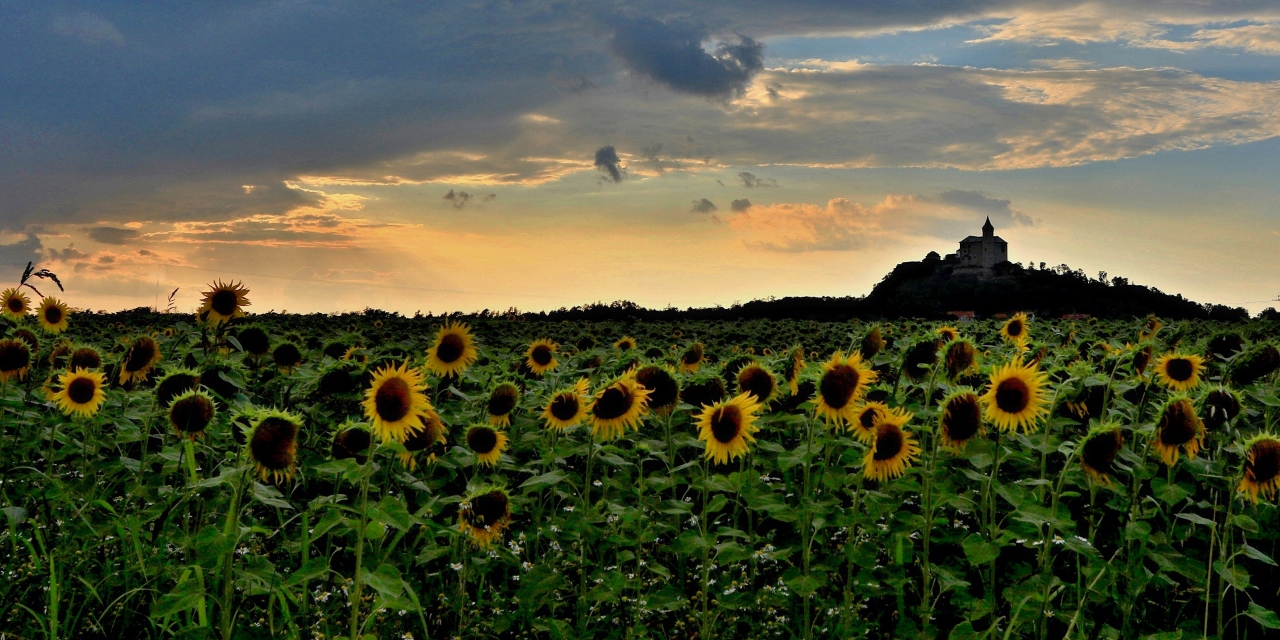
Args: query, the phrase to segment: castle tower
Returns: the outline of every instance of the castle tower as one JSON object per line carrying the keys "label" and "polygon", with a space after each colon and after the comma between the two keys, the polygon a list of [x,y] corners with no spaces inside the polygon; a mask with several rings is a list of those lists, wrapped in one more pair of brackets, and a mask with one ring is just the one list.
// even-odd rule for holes
{"label": "castle tower", "polygon": [[961,275],[976,276],[980,278],[990,277],[994,274],[993,267],[1008,260],[1007,242],[994,234],[994,227],[988,216],[982,228],[982,236],[969,236],[962,240],[956,254],[949,255],[948,259],[958,263],[956,274]]}

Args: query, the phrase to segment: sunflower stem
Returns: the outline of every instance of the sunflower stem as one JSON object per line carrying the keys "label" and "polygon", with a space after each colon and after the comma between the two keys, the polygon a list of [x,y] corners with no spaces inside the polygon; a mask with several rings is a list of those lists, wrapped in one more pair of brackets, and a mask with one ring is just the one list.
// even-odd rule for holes
{"label": "sunflower stem", "polygon": [[195,462],[194,441],[192,438],[181,436],[184,442],[185,458],[187,468],[189,476],[189,482],[192,487],[199,482],[199,476]]}
{"label": "sunflower stem", "polygon": [[701,600],[702,610],[699,640],[706,640],[710,639],[709,601],[710,595],[708,590],[709,584],[710,563],[709,552],[710,543],[707,539],[709,520],[707,511],[709,488],[709,458],[704,457],[703,462],[702,503],[699,521],[701,531],[702,545]]}
{"label": "sunflower stem", "polygon": [[[1211,594],[1213,570],[1212,568],[1214,548],[1217,535],[1217,527],[1216,522],[1210,526],[1210,535],[1209,546],[1206,558],[1206,577],[1204,591],[1205,606],[1202,635],[1207,638],[1210,615],[1210,605],[1213,599]],[[1217,491],[1213,492],[1214,497],[1213,512],[1216,518],[1219,496]]]}
{"label": "sunflower stem", "polygon": [[[805,579],[806,590],[808,590],[810,574],[812,530],[813,507],[812,502],[812,455],[814,436],[814,420],[806,418],[807,440],[804,470],[804,502],[803,517],[804,529],[802,533],[803,548],[802,553],[803,575]],[[806,593],[803,597],[804,628],[803,632],[805,640],[811,640],[813,632],[811,619],[812,593]]]}
{"label": "sunflower stem", "polygon": [[355,562],[352,587],[349,597],[349,602],[351,607],[349,624],[351,640],[359,639],[360,629],[360,610],[362,591],[362,579],[361,575],[366,528],[368,524],[367,505],[368,490],[371,476],[375,470],[372,464],[369,469],[363,470],[361,483],[360,506],[360,523],[356,533]]}
{"label": "sunflower stem", "polygon": [[230,540],[230,544],[225,545],[226,551],[223,558],[223,574],[221,599],[219,605],[221,638],[228,640],[232,637],[233,621],[232,597],[233,593],[233,563],[239,539],[239,527],[240,505],[248,476],[248,466],[240,471],[225,522],[223,536]]}

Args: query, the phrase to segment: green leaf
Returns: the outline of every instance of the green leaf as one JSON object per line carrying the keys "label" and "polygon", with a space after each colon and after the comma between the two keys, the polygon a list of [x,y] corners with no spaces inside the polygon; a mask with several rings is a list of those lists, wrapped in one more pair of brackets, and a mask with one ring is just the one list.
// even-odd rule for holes
{"label": "green leaf", "polygon": [[794,592],[802,598],[811,595],[825,583],[823,574],[812,572],[806,576],[799,568],[793,567],[785,572],[783,578],[784,583]]}
{"label": "green leaf", "polygon": [[280,491],[273,487],[256,482],[254,482],[251,494],[252,499],[272,507],[292,510],[294,507],[284,499]]}
{"label": "green leaf", "polygon": [[406,506],[399,500],[390,496],[384,496],[375,509],[370,509],[370,516],[376,515],[379,522],[406,532],[413,524],[414,518],[408,511]]}
{"label": "green leaf", "polygon": [[1261,551],[1247,544],[1244,544],[1240,547],[1242,552],[1249,557],[1271,565],[1277,565],[1276,561]]}
{"label": "green leaf", "polygon": [[376,520],[370,520],[365,527],[365,539],[374,541],[379,540],[385,535],[386,529],[384,524]]}
{"label": "green leaf", "polygon": [[563,470],[554,470],[547,473],[535,476],[528,479],[519,485],[519,488],[532,488],[555,485],[568,477]]}
{"label": "green leaf", "polygon": [[1242,514],[1231,515],[1229,523],[1245,531],[1252,533],[1258,533],[1260,529],[1258,523],[1250,517]]}
{"label": "green leaf", "polygon": [[403,592],[404,588],[403,580],[398,569],[392,565],[384,563],[378,566],[376,570],[371,573],[362,570],[362,578],[364,582],[374,589],[382,596],[386,598],[399,598]]}
{"label": "green leaf", "polygon": [[1244,614],[1256,621],[1265,628],[1272,629],[1280,629],[1280,619],[1275,612],[1265,608],[1255,602],[1250,602],[1248,609]]}
{"label": "green leaf", "polygon": [[326,575],[329,569],[326,559],[322,558],[311,558],[298,569],[292,574],[285,583],[290,586],[297,586],[309,581],[319,579]]}
{"label": "green leaf", "polygon": [[723,494],[719,494],[714,497],[707,506],[706,511],[707,514],[711,514],[716,513],[725,507],[728,503],[728,499]]}
{"label": "green leaf", "polygon": [[1215,572],[1234,588],[1240,591],[1246,590],[1250,585],[1250,575],[1247,570],[1237,565],[1226,567],[1222,561],[1215,561],[1213,565]]}
{"label": "green leaf", "polygon": [[1196,514],[1190,513],[1180,513],[1175,516],[1180,519],[1182,519],[1201,525],[1212,527],[1214,527],[1216,523],[1212,520],[1210,520]]}
{"label": "green leaf", "polygon": [[971,564],[976,565],[983,565],[988,563],[997,558],[1000,550],[998,546],[985,540],[981,535],[976,533],[970,535],[963,541],[962,546],[966,556]]}

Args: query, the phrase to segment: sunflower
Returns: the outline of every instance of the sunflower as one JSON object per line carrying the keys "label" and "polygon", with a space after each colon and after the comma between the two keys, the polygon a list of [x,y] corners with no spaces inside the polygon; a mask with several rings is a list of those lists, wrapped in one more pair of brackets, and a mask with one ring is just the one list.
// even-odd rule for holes
{"label": "sunflower", "polygon": [[887,346],[882,336],[881,330],[879,326],[873,326],[863,338],[860,345],[860,352],[865,358],[871,359]]}
{"label": "sunflower", "polygon": [[471,538],[476,546],[487,549],[493,546],[494,542],[501,538],[503,532],[509,525],[511,521],[510,498],[504,489],[497,487],[487,487],[466,496],[459,509],[459,522],[460,530]]}
{"label": "sunflower", "polygon": [[120,367],[120,383],[125,384],[131,381],[136,382],[142,382],[146,380],[150,371],[162,358],[160,347],[152,337],[144,335],[136,338],[132,343]]}
{"label": "sunflower", "polygon": [[191,389],[173,399],[169,407],[169,423],[180,436],[186,436],[193,440],[203,435],[205,430],[214,418],[215,410],[213,399],[203,390]]}
{"label": "sunflower", "polygon": [[7,288],[0,295],[0,304],[4,305],[0,311],[4,315],[14,319],[19,319],[25,316],[29,312],[31,305],[29,298],[17,288]]}
{"label": "sunflower", "polygon": [[352,346],[345,351],[341,359],[343,361],[352,362],[363,365],[367,363],[369,358],[369,354],[363,347],[357,346]]}
{"label": "sunflower", "polygon": [[269,478],[276,482],[292,478],[296,470],[297,436],[301,426],[301,418],[285,411],[269,410],[259,414],[247,435],[248,447],[250,454],[261,479],[265,481]]}
{"label": "sunflower", "polygon": [[853,417],[849,422],[849,427],[858,439],[865,442],[870,440],[874,435],[875,428],[890,409],[885,403],[877,401],[866,401],[853,409]]}
{"label": "sunflower", "polygon": [[1205,433],[1204,424],[1196,414],[1191,400],[1184,396],[1177,396],[1170,399],[1163,408],[1158,421],[1153,444],[1165,463],[1170,466],[1175,465],[1181,452],[1189,458],[1194,458],[1201,447]]}
{"label": "sunflower", "polygon": [[791,362],[786,372],[786,379],[790,393],[793,397],[798,394],[798,390],[800,377],[803,373],[806,365],[805,360],[805,352],[802,346],[796,346],[791,349],[790,355],[791,357]]}
{"label": "sunflower", "polygon": [[71,352],[67,365],[68,370],[77,368],[92,369],[96,369],[102,367],[102,362],[101,357],[96,349],[87,346],[80,347]]}
{"label": "sunflower", "polygon": [[964,375],[974,373],[978,370],[977,352],[972,342],[966,339],[956,339],[946,343],[943,359],[949,378],[954,380]]}
{"label": "sunflower", "polygon": [[1081,445],[1081,464],[1089,477],[1103,485],[1110,486],[1114,461],[1122,447],[1124,440],[1120,425],[1113,422],[1103,422],[1093,427],[1085,437]]}
{"label": "sunflower", "polygon": [[635,349],[637,345],[636,340],[629,336],[624,336],[615,342],[612,346],[621,351],[627,351]]}
{"label": "sunflower", "polygon": [[581,423],[586,418],[586,404],[585,399],[589,392],[588,382],[586,378],[580,378],[573,387],[560,390],[550,399],[543,412],[542,416],[548,427],[563,430]]}
{"label": "sunflower", "polygon": [[589,409],[592,415],[592,436],[606,440],[621,437],[627,428],[638,429],[643,415],[647,413],[650,390],[640,385],[633,376],[624,376],[597,392]]}
{"label": "sunflower", "polygon": [[21,379],[25,377],[32,362],[30,346],[24,341],[10,338],[0,339],[0,382],[5,382],[12,379]]}
{"label": "sunflower", "polygon": [[1150,364],[1154,353],[1153,345],[1147,344],[1134,347],[1131,363],[1132,371],[1139,377],[1144,376],[1147,368]]}
{"label": "sunflower", "polygon": [[200,373],[189,369],[178,369],[170,372],[156,384],[156,394],[157,406],[161,408],[168,408],[175,398],[199,386],[200,378]]}
{"label": "sunflower", "polygon": [[509,426],[511,422],[511,416],[519,402],[520,394],[519,388],[513,383],[504,381],[498,384],[491,393],[487,403],[488,420],[491,425],[498,426]]}
{"label": "sunflower", "polygon": [[1143,327],[1140,329],[1138,338],[1140,342],[1149,340],[1154,337],[1157,332],[1164,326],[1161,320],[1154,315],[1150,315],[1144,323]]}
{"label": "sunflower", "polygon": [[660,416],[668,416],[677,406],[680,396],[680,388],[673,371],[665,366],[653,365],[647,365],[637,370],[635,376],[638,383],[649,391],[648,408]]}
{"label": "sunflower", "polygon": [[197,312],[198,320],[213,324],[221,324],[246,315],[242,308],[251,305],[246,296],[249,291],[239,282],[224,283],[219,280],[210,285],[211,290],[203,292],[203,303]]}
{"label": "sunflower", "polygon": [[1258,493],[1268,498],[1272,498],[1280,487],[1280,439],[1269,433],[1260,433],[1246,442],[1246,458],[1244,464],[1244,475],[1238,487],[1238,491],[1248,494],[1254,503],[1258,502]]}
{"label": "sunflower", "polygon": [[302,360],[302,355],[300,350],[296,345],[287,342],[278,346],[273,350],[272,355],[273,361],[282,373],[290,373]]}
{"label": "sunflower", "polygon": [[1201,376],[1204,370],[1203,359],[1200,355],[1170,353],[1160,357],[1156,363],[1156,377],[1164,385],[1175,391],[1187,391],[1197,386],[1200,382]]}
{"label": "sunflower", "polygon": [[680,357],[679,369],[681,373],[693,373],[698,371],[705,358],[704,353],[704,346],[701,342],[692,344]]}
{"label": "sunflower", "polygon": [[409,438],[404,442],[405,452],[398,455],[403,465],[412,470],[417,467],[417,455],[421,452],[426,451],[427,464],[434,464],[443,450],[448,430],[436,412],[432,410],[420,418],[422,428],[409,434]]}
{"label": "sunflower", "polygon": [[105,376],[100,372],[87,371],[82,368],[59,375],[57,384],[60,388],[51,398],[67,416],[77,415],[87,418],[96,414],[106,399],[104,388],[105,384]]}
{"label": "sunflower", "polygon": [[457,376],[478,359],[478,355],[469,326],[464,323],[450,321],[438,330],[435,342],[427,352],[427,368],[437,375],[444,376]]}
{"label": "sunflower", "polygon": [[937,353],[940,347],[939,340],[933,337],[928,337],[921,340],[910,347],[904,356],[903,367],[903,373],[912,380],[918,380],[931,370],[937,361]]}
{"label": "sunflower", "polygon": [[753,424],[762,407],[756,397],[751,392],[744,392],[730,400],[703,407],[698,417],[699,433],[698,439],[705,442],[705,457],[717,464],[724,464],[747,453],[750,443],[755,441],[753,434],[760,429]]}
{"label": "sunflower", "polygon": [[488,425],[477,425],[469,428],[465,435],[465,439],[468,447],[475,455],[478,463],[487,466],[495,466],[499,460],[508,443],[508,437],[500,430]]}
{"label": "sunflower", "polygon": [[829,423],[849,423],[853,418],[852,413],[854,406],[867,390],[868,386],[877,379],[877,374],[865,365],[860,354],[856,352],[846,357],[841,351],[836,351],[828,362],[823,365],[823,373],[819,383],[816,413],[821,416]]}
{"label": "sunflower", "polygon": [[949,325],[945,325],[934,330],[944,344],[957,340],[959,337],[959,332],[957,328]]}
{"label": "sunflower", "polygon": [[964,449],[965,445],[974,438],[982,435],[985,431],[980,398],[970,389],[961,389],[944,400],[939,421],[940,443],[958,452]]}
{"label": "sunflower", "polygon": [[1280,368],[1280,352],[1273,344],[1262,343],[1256,345],[1237,357],[1231,367],[1229,374],[1230,379],[1233,385],[1242,386],[1250,384],[1270,374]]}
{"label": "sunflower", "polygon": [[1048,412],[1046,393],[1047,376],[1031,363],[1026,365],[1018,358],[996,370],[990,375],[988,392],[981,397],[985,407],[985,418],[1007,433],[1021,431],[1028,433],[1036,432],[1038,419]]}
{"label": "sunflower", "polygon": [[913,415],[904,411],[895,411],[882,418],[875,428],[870,448],[863,460],[865,478],[882,482],[902,475],[921,451],[910,433],[901,429]]}
{"label": "sunflower", "polygon": [[237,334],[237,339],[244,351],[256,358],[266,355],[270,349],[270,339],[266,331],[259,327],[254,326],[242,329]]}
{"label": "sunflower", "polygon": [[1239,393],[1227,387],[1219,386],[1209,392],[1203,400],[1204,416],[1203,420],[1207,429],[1217,429],[1239,414],[1242,406]]}
{"label": "sunflower", "polygon": [[772,372],[757,362],[751,362],[738,371],[737,378],[737,388],[740,393],[748,393],[754,396],[759,403],[767,403],[774,395],[777,388],[776,380]]}
{"label": "sunflower", "polygon": [[38,309],[38,319],[40,327],[47,333],[55,335],[65,331],[68,327],[69,310],[66,304],[52,297],[44,297]]}
{"label": "sunflower", "polygon": [[420,418],[433,408],[424,392],[425,388],[421,372],[416,369],[409,369],[407,360],[398,367],[386,366],[375,372],[363,404],[365,415],[372,423],[374,433],[383,442],[394,440],[403,444],[410,432],[420,429]]}
{"label": "sunflower", "polygon": [[65,339],[60,339],[51,350],[47,358],[47,361],[51,368],[55,369],[62,368],[65,364],[72,350],[72,346],[71,342]]}
{"label": "sunflower", "polygon": [[559,363],[555,356],[558,351],[559,345],[549,339],[544,338],[533,342],[525,353],[526,359],[526,366],[537,375],[541,376],[557,367]]}
{"label": "sunflower", "polygon": [[331,455],[334,460],[349,459],[355,459],[358,464],[364,464],[367,460],[366,452],[372,443],[372,437],[370,433],[364,426],[348,423],[339,428],[334,437],[331,447]]}
{"label": "sunflower", "polygon": [[1008,319],[1000,331],[1000,335],[1007,341],[1020,346],[1026,342],[1029,334],[1027,324],[1028,318],[1025,312],[1019,312],[1009,319]]}

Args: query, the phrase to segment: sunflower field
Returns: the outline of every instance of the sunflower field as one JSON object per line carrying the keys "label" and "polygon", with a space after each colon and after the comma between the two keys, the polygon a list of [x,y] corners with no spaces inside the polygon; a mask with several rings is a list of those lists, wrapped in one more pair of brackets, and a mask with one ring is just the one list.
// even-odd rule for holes
{"label": "sunflower field", "polygon": [[1048,320],[1025,316],[950,324],[932,321],[548,322],[492,318],[246,314],[251,292],[241,284],[216,282],[196,314],[78,313],[53,297],[36,303],[19,289],[4,291],[0,338],[0,571],[0,638],[700,638],[1267,638],[1280,630],[1277,496],[1280,468],[1277,326],[1266,321]]}

